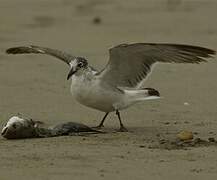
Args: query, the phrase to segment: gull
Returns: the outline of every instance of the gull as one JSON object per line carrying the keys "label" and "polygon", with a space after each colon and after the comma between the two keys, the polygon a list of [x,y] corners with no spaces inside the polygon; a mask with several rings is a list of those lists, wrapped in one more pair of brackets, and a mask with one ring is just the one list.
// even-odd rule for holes
{"label": "gull", "polygon": [[152,88],[146,88],[142,86],[153,68],[153,65],[157,63],[191,63],[198,64],[202,62],[206,62],[208,58],[212,57],[216,53],[215,51],[204,47],[181,44],[157,43],[133,43],[131,44],[121,44],[109,49],[109,60],[106,66],[100,71],[96,70],[88,64],[88,60],[86,58],[72,55],[65,52],[54,49],[32,45],[28,46],[13,47],[6,50],[6,53],[11,54],[23,54],[28,53],[45,54],[53,56],[65,62],[70,68],[67,78],[67,80],[71,79],[71,83],[70,90],[73,97],[80,103],[84,105],[101,111],[105,113],[103,118],[97,128],[103,127],[104,121],[110,112],[115,112],[118,117],[120,125],[120,131],[128,131],[121,121],[120,111],[136,103],[147,100],[160,98],[160,93],[156,90]]}

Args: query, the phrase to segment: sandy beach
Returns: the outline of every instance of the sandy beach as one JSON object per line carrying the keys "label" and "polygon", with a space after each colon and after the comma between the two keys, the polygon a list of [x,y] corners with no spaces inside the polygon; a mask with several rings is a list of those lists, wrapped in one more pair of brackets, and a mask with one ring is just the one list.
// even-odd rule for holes
{"label": "sandy beach", "polygon": [[[121,43],[148,42],[160,42],[189,44],[202,46],[217,50],[217,25],[216,21],[217,13],[217,0],[133,0],[36,0],[21,0],[17,1],[7,0],[0,0],[0,93],[0,127],[11,117],[18,113],[49,124],[57,124],[61,122],[74,121],[83,123],[89,126],[96,126],[105,114],[81,105],[72,98],[69,90],[71,82],[66,80],[69,69],[65,64],[49,56],[39,55],[6,55],[5,50],[10,47],[28,45],[38,45],[63,50],[72,54],[86,57],[91,65],[99,69],[103,68],[108,60],[108,49]],[[161,93],[162,99],[138,104],[122,112],[123,122],[130,131],[122,133],[114,131],[119,127],[117,118],[114,113],[110,114],[105,124],[105,130],[109,133],[85,136],[66,136],[51,138],[12,140],[7,140],[0,137],[0,180],[20,179],[25,180],[33,179],[48,180],[65,179],[98,180],[102,179],[149,180],[175,179],[180,180],[213,180],[217,178],[217,146],[213,144],[181,147],[170,147],[162,145],[162,140],[169,142],[173,140],[179,132],[185,130],[193,132],[195,138],[207,139],[212,138],[217,139],[217,56],[207,63],[203,63],[199,65],[159,64],[155,68],[144,86],[155,88]]]}

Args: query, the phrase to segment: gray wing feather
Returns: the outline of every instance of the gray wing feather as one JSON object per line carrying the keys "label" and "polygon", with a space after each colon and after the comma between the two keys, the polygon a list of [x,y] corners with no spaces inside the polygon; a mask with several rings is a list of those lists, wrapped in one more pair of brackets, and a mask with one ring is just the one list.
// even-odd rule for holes
{"label": "gray wing feather", "polygon": [[137,43],[133,44],[122,44],[118,46],[114,47],[109,50],[110,56],[109,61],[107,65],[98,75],[103,81],[108,83],[114,86],[136,88],[146,78],[148,74],[151,70],[152,65],[157,62],[174,63],[195,63],[197,64],[201,62],[206,62],[206,58],[208,58],[215,54],[216,52],[210,49],[205,48],[197,46],[186,45],[176,44],[165,44],[143,43]]}
{"label": "gray wing feather", "polygon": [[31,46],[23,46],[10,48],[6,50],[6,53],[11,54],[26,54],[30,53],[41,54],[45,54],[53,56],[61,60],[69,65],[70,61],[76,58],[74,57],[76,56],[73,56],[67,53],[54,49],[43,47],[37,46],[33,46],[33,45]]}

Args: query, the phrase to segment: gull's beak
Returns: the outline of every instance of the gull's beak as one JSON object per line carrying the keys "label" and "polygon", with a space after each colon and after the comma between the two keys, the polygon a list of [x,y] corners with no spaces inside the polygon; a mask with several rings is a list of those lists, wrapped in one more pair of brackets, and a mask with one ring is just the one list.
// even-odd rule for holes
{"label": "gull's beak", "polygon": [[72,67],[68,74],[67,79],[68,80],[69,80],[71,76],[75,73],[76,73],[77,70],[76,69]]}

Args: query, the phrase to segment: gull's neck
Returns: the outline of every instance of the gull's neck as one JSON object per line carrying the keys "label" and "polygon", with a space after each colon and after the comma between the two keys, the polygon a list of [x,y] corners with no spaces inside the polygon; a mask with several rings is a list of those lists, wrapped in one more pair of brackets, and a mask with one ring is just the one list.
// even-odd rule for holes
{"label": "gull's neck", "polygon": [[75,73],[75,76],[80,77],[82,77],[86,79],[87,78],[88,79],[92,79],[97,72],[97,71],[92,68],[93,67],[87,66],[86,68],[82,69]]}

